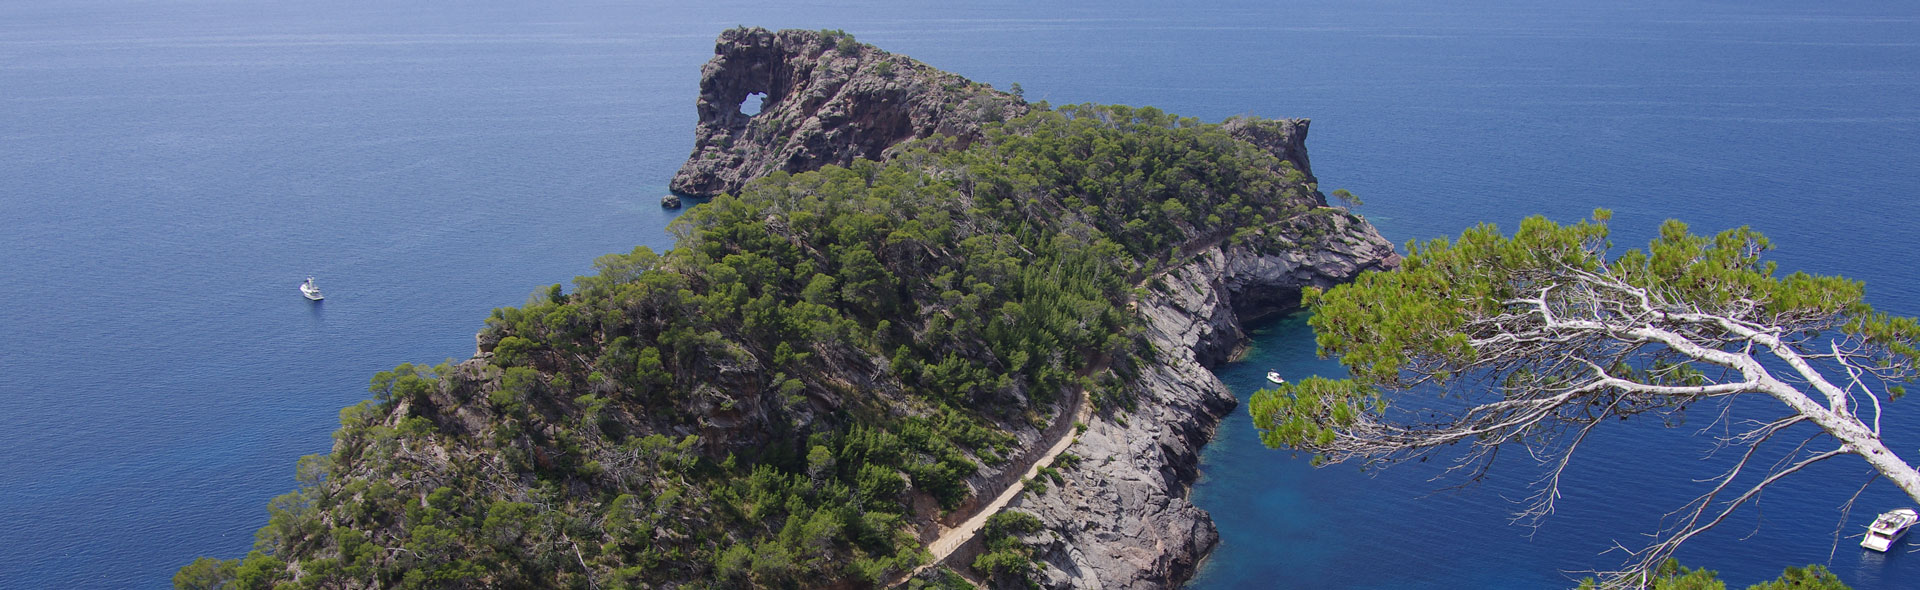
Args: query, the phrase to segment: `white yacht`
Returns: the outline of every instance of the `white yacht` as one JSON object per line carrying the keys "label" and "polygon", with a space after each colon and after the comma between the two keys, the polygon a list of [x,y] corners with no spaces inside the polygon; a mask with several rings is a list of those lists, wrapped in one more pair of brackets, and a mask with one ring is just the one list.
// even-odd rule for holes
{"label": "white yacht", "polygon": [[1887,551],[1891,545],[1904,536],[1920,519],[1920,514],[1910,508],[1900,508],[1880,514],[1872,523],[1860,544],[1864,548],[1881,552]]}
{"label": "white yacht", "polygon": [[324,296],[314,282],[314,278],[310,276],[301,284],[299,288],[303,296],[310,300],[317,301],[323,300]]}
{"label": "white yacht", "polygon": [[1274,384],[1284,384],[1287,382],[1281,376],[1279,372],[1275,370],[1269,370],[1266,375],[1267,380]]}

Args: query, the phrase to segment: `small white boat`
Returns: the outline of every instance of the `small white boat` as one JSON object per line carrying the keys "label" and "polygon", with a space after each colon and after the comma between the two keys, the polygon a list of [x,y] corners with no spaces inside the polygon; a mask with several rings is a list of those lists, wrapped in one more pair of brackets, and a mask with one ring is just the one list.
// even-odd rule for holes
{"label": "small white boat", "polygon": [[1904,536],[1920,519],[1920,514],[1910,508],[1900,508],[1880,514],[1869,527],[1860,545],[1864,548],[1885,553],[1890,546]]}
{"label": "small white boat", "polygon": [[1274,370],[1269,370],[1266,375],[1266,379],[1273,384],[1284,384],[1287,382],[1281,376],[1279,372]]}
{"label": "small white boat", "polygon": [[303,296],[310,300],[317,301],[323,300],[324,296],[314,282],[314,278],[310,276],[301,284],[299,288]]}

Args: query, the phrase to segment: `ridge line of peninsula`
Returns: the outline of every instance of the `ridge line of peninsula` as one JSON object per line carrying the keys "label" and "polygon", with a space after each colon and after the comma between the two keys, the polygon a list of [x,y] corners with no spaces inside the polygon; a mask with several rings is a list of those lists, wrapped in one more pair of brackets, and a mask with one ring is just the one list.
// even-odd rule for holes
{"label": "ridge line of peninsula", "polygon": [[[1306,120],[1237,119],[1210,124],[1144,107],[1034,103],[858,42],[841,31],[726,30],[702,74],[696,147],[672,185],[684,194],[713,197],[676,221],[672,251],[640,249],[595,260],[596,274],[540,290],[524,307],[496,309],[478,335],[473,359],[431,367],[403,364],[372,379],[373,399],[343,410],[332,452],[299,461],[300,489],[272,501],[255,550],[242,559],[197,559],[174,578],[180,587],[462,588],[870,588],[923,569],[907,586],[946,585],[962,570],[993,585],[1146,590],[1179,586],[1218,540],[1211,519],[1187,500],[1201,447],[1236,400],[1210,371],[1245,342],[1240,320],[1297,306],[1302,288],[1325,288],[1399,259],[1364,219],[1325,203],[1305,157]],[[756,115],[738,105],[754,92],[767,96]],[[961,532],[985,516],[984,535]]]}

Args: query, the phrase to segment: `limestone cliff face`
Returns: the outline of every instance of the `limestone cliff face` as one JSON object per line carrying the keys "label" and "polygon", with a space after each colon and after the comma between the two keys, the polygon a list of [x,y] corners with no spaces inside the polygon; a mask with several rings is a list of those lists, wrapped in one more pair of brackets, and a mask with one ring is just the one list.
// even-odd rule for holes
{"label": "limestone cliff face", "polygon": [[[1063,471],[1067,481],[1043,495],[1025,495],[1012,506],[1039,516],[1049,530],[1027,539],[1040,545],[1045,564],[1041,586],[1051,589],[1139,590],[1178,587],[1219,540],[1209,515],[1190,503],[1186,494],[1198,475],[1199,453],[1222,418],[1238,401],[1208,368],[1226,361],[1245,342],[1241,319],[1249,313],[1268,313],[1297,304],[1302,287],[1324,288],[1350,280],[1362,272],[1392,267],[1399,261],[1391,246],[1359,217],[1328,214],[1269,230],[1260,247],[1216,246],[1203,251],[1153,285],[1138,307],[1161,359],[1134,384],[1137,411],[1093,422],[1070,450],[1084,459],[1080,467]],[[1297,237],[1304,234],[1320,236],[1310,241]]]}
{"label": "limestone cliff face", "polygon": [[[723,32],[716,45],[714,58],[702,68],[694,151],[669,184],[672,191],[704,197],[736,191],[748,181],[779,171],[802,172],[828,165],[846,165],[859,158],[883,160],[888,149],[904,141],[935,136],[953,137],[961,146],[979,136],[981,124],[1026,113],[1029,107],[1017,97],[852,40],[851,36],[828,32],[739,28]],[[743,114],[741,104],[757,92],[765,94],[758,114]]]}

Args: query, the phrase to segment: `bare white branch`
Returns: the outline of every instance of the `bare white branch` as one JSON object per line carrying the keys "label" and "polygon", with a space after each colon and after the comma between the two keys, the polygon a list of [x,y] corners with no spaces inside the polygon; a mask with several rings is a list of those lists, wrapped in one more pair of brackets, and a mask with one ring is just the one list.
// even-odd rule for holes
{"label": "bare white branch", "polygon": [[[1887,366],[1885,352],[1860,339],[1817,336],[1838,326],[1837,311],[1769,311],[1769,302],[1743,297],[1701,304],[1661,289],[1638,286],[1613,276],[1602,262],[1598,272],[1570,266],[1515,279],[1519,294],[1499,301],[1497,311],[1470,315],[1455,329],[1473,350],[1470,357],[1427,355],[1409,359],[1395,387],[1442,386],[1470,401],[1467,407],[1413,424],[1400,424],[1372,411],[1341,428],[1334,443],[1313,447],[1327,459],[1390,462],[1428,456],[1443,447],[1467,443],[1446,472],[1478,479],[1502,446],[1518,444],[1546,468],[1514,516],[1516,522],[1535,524],[1555,510],[1561,482],[1582,442],[1601,420],[1652,412],[1672,417],[1694,402],[1761,394],[1783,404],[1783,416],[1719,436],[1717,445],[1745,448],[1731,468],[1708,480],[1712,488],[1669,515],[1677,519],[1643,548],[1625,548],[1633,563],[1603,580],[1603,587],[1630,588],[1682,544],[1721,523],[1772,484],[1815,463],[1846,454],[1864,458],[1876,471],[1920,502],[1920,472],[1881,443],[1881,394],[1868,381],[1886,383],[1913,378],[1911,365]],[[1755,481],[1748,464],[1775,435],[1805,423],[1819,429]],[[1809,441],[1832,439],[1834,449],[1805,454]],[[1862,421],[1853,408],[1872,405],[1871,425]],[[1461,294],[1459,304],[1476,310],[1488,306]]]}

